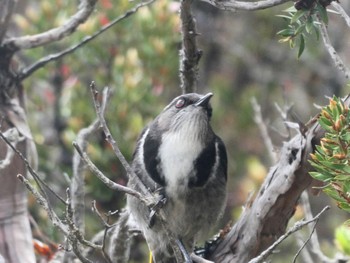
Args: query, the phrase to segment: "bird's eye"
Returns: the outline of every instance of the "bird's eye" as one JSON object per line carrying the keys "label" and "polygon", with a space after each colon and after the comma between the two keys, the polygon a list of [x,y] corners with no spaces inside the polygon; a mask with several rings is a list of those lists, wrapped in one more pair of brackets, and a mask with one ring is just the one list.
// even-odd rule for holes
{"label": "bird's eye", "polygon": [[179,109],[185,106],[185,100],[181,98],[182,99],[177,100],[177,103],[176,101],[175,107]]}

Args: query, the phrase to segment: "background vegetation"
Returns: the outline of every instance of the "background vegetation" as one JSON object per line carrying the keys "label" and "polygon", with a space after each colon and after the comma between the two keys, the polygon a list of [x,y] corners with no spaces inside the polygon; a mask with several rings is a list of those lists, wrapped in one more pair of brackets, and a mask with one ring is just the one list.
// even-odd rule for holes
{"label": "background vegetation", "polygon": [[[324,49],[313,36],[307,38],[304,54],[297,60],[297,50],[292,50],[286,45],[277,42],[281,38],[275,34],[287,26],[287,22],[276,16],[291,5],[290,3],[277,8],[251,13],[226,13],[203,3],[196,3],[195,8],[199,36],[197,41],[204,52],[200,65],[200,92],[212,91],[215,95],[212,101],[214,110],[213,127],[226,143],[229,156],[229,195],[227,211],[222,226],[238,216],[249,193],[257,189],[271,164],[258,129],[253,119],[254,115],[250,100],[254,95],[262,107],[262,113],[267,122],[273,127],[270,131],[277,148],[283,139],[283,124],[273,102],[277,103],[282,107],[293,104],[293,116],[305,123],[317,110],[312,104],[326,104],[325,96],[345,95],[345,80],[333,66]],[[178,13],[179,3],[174,1],[158,0],[150,6],[143,8],[136,14],[113,28],[75,53],[38,71],[24,83],[28,96],[28,112],[35,141],[39,151],[40,171],[53,188],[63,194],[67,184],[64,174],[70,175],[73,149],[71,144],[79,130],[91,123],[95,117],[88,86],[93,79],[99,87],[108,86],[112,88],[114,95],[107,111],[107,118],[113,133],[127,159],[131,159],[137,136],[145,125],[158,114],[173,96],[180,94],[178,75],[178,52],[180,44],[180,23]],[[37,3],[29,2],[21,6],[15,18],[16,26],[19,32],[35,33],[60,24],[76,9],[76,2],[64,0],[50,0]],[[79,28],[79,33],[62,41],[38,50],[29,51],[19,57],[19,61],[33,62],[51,52],[58,51],[79,41],[130,8],[132,4],[126,0],[120,0],[116,3],[109,0],[101,0],[93,17]],[[93,160],[109,177],[120,183],[126,182],[124,171],[101,135],[95,137],[87,150]],[[96,177],[87,174],[86,183],[88,190],[87,201],[95,199],[102,210],[116,210],[123,206],[125,199],[124,195],[107,189]],[[334,205],[330,216],[322,218],[318,228],[323,238],[323,248],[334,254],[333,229],[347,219]],[[334,45],[341,54],[346,54],[349,36],[342,21],[334,14],[329,14],[329,28]],[[47,235],[54,239],[55,235],[43,211],[32,202],[32,214]],[[90,215],[87,235],[91,236],[101,227],[94,215]],[[315,212],[324,205],[324,197],[313,198]],[[350,8],[350,3],[342,3],[344,7]],[[301,214],[297,212],[295,218],[301,218]]]}

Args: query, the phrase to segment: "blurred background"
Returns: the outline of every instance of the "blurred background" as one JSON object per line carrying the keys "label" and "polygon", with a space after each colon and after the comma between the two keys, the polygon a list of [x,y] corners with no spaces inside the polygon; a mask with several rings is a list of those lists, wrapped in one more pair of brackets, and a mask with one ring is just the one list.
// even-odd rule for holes
{"label": "blurred background", "polygon": [[[275,103],[282,108],[293,104],[293,115],[305,123],[318,111],[313,104],[323,105],[327,103],[326,96],[345,96],[349,91],[343,76],[334,66],[322,43],[312,34],[306,41],[306,49],[301,58],[297,60],[297,50],[278,42],[279,38],[275,33],[287,27],[286,21],[276,16],[292,5],[292,2],[267,10],[252,12],[224,12],[199,1],[194,2],[194,14],[197,20],[199,48],[203,50],[203,56],[200,62],[198,93],[213,92],[214,96],[212,100],[213,112],[212,124],[215,131],[225,141],[229,158],[229,195],[227,209],[220,227],[238,218],[250,193],[257,191],[272,164],[257,126],[254,121],[251,99],[255,97],[262,108],[262,113],[277,151],[287,133]],[[63,196],[68,185],[67,178],[71,176],[73,148],[72,143],[80,129],[89,125],[96,118],[88,85],[94,80],[99,89],[109,85],[114,95],[108,106],[106,117],[113,135],[127,159],[131,160],[137,138],[143,127],[156,116],[173,97],[180,94],[178,71],[181,40],[179,14],[179,1],[158,0],[150,6],[142,8],[134,15],[115,26],[101,36],[74,53],[46,66],[24,82],[27,98],[28,115],[39,155],[39,172],[52,188]],[[13,34],[21,35],[38,33],[62,24],[76,9],[76,1],[60,0],[20,1],[15,17]],[[29,50],[20,54],[17,61],[21,65],[28,65],[49,54],[58,52],[77,43],[132,7],[136,4],[127,0],[99,0],[95,14],[69,38],[41,49]],[[101,212],[123,208],[125,201],[124,194],[111,191],[94,176],[86,171],[86,235],[90,238],[103,227],[96,216],[91,213],[91,201],[95,199]],[[334,229],[347,219],[346,215],[337,208],[323,193],[316,197],[311,197],[313,211],[317,214],[327,203],[332,205],[331,211],[319,221],[318,228],[322,247],[327,255],[332,256],[336,251],[334,240]],[[124,170],[100,132],[91,139],[88,149],[88,154],[99,168],[111,179],[125,185],[127,181]],[[332,43],[346,63],[350,66],[350,32],[341,18],[334,14],[329,14],[329,31]],[[46,214],[31,198],[31,214],[46,235],[57,242],[63,241],[51,224]],[[286,262],[286,256],[291,257],[299,250],[294,239],[290,237],[280,249],[280,253],[273,256],[272,262]],[[145,245],[137,245],[133,252],[133,260],[141,263],[148,250]],[[341,4],[350,14],[350,3],[342,0]],[[303,217],[301,209],[297,209],[295,221]],[[51,201],[60,212],[60,203],[52,197]]]}

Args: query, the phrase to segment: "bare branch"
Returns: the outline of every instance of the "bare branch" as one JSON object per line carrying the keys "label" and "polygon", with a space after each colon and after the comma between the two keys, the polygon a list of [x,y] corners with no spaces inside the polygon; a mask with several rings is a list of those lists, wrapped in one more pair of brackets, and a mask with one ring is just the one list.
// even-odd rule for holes
{"label": "bare branch", "polygon": [[[71,189],[72,205],[74,212],[75,210],[74,217],[74,222],[79,228],[84,234],[84,223],[85,205],[84,198],[85,194],[84,189],[84,173],[86,169],[85,164],[80,157],[80,156],[76,150],[73,155],[73,177],[71,183]],[[99,123],[96,119],[91,125],[87,127],[80,130],[78,134],[76,143],[80,146],[82,152],[85,152],[87,147],[87,141],[90,136],[98,130],[99,127]]]}
{"label": "bare branch", "polygon": [[64,24],[62,26],[51,29],[45,32],[33,35],[18,37],[11,38],[4,40],[3,45],[4,49],[10,47],[16,49],[28,49],[33,48],[51,43],[62,39],[72,34],[77,28],[81,24],[85,22],[94,10],[97,0],[81,0],[77,12],[71,16],[69,20]]}
{"label": "bare branch", "polygon": [[15,7],[17,2],[17,0],[4,0],[0,2],[0,43],[2,42],[8,29],[9,22],[13,13]]}
{"label": "bare branch", "polygon": [[[17,143],[22,141],[26,138],[24,137],[20,137],[18,130],[15,128],[11,128],[6,131],[3,134],[10,142],[15,148],[17,144]],[[9,165],[10,165],[15,153],[15,152],[8,143],[7,145],[6,143],[7,149],[7,150],[5,158],[2,160],[0,160],[0,170],[5,168]]]}
{"label": "bare branch", "polygon": [[269,248],[264,251],[257,257],[249,261],[249,263],[259,263],[264,261],[273,251],[280,243],[292,234],[298,231],[303,227],[313,222],[317,223],[322,214],[330,208],[329,206],[326,206],[315,217],[309,220],[304,221],[304,220],[299,221],[295,223],[293,227],[292,227],[283,235],[279,237],[277,241],[272,244]]}
{"label": "bare branch", "polygon": [[[149,191],[135,173],[121,152],[119,148],[117,143],[112,136],[104,117],[103,110],[101,109],[101,105],[98,99],[98,92],[96,89],[94,81],[90,84],[90,88],[92,92],[95,109],[101,126],[103,130],[107,140],[111,146],[115,154],[123,166],[126,171],[129,178],[131,177],[134,178],[139,187],[140,187],[142,194],[146,195],[150,195]],[[107,99],[107,96],[103,96],[103,99]],[[106,92],[109,92],[107,87]],[[104,103],[101,104],[104,105]]]}
{"label": "bare branch", "polygon": [[320,24],[320,30],[323,41],[326,49],[329,54],[335,65],[340,71],[344,73],[346,79],[349,79],[350,77],[350,71],[348,67],[346,66],[344,62],[338,54],[336,50],[334,48],[330,41],[326,26],[318,16],[317,15],[317,20]]}
{"label": "bare branch", "polygon": [[[324,254],[321,249],[321,247],[319,243],[317,231],[312,226],[310,229],[311,234],[310,237],[311,242],[309,243],[311,248],[311,251],[316,258],[317,260],[315,261],[320,262],[328,262],[330,263],[336,261],[333,259],[331,259],[325,255]],[[300,201],[301,201],[301,205],[303,208],[306,220],[311,220],[313,217],[307,191],[304,191],[301,196]]]}
{"label": "bare branch", "polygon": [[261,108],[257,101],[255,97],[251,98],[251,103],[255,114],[254,115],[254,119],[260,130],[260,132],[266,147],[268,151],[269,157],[270,155],[270,159],[274,164],[277,160],[277,155],[275,150],[271,139],[268,133],[268,131],[261,114]]}
{"label": "bare branch", "polygon": [[200,59],[202,55],[202,51],[198,49],[197,44],[196,38],[198,34],[196,28],[195,20],[192,14],[191,8],[192,0],[182,0],[180,10],[180,17],[182,22],[182,26],[181,30],[182,34],[182,48],[180,51],[180,74],[181,88],[183,93],[195,92],[197,88],[198,72],[198,64]]}
{"label": "bare branch", "polygon": [[151,4],[156,0],[151,0],[149,1],[140,3],[122,15],[113,20],[109,23],[102,27],[97,31],[93,34],[84,38],[81,42],[70,47],[58,53],[48,55],[40,59],[33,64],[25,68],[18,74],[17,79],[21,81],[25,79],[34,73],[34,72],[43,67],[48,63],[59,59],[65,56],[74,52],[100,35],[109,29],[116,24],[122,21],[138,11],[142,7]]}
{"label": "bare branch", "polygon": [[205,2],[214,6],[222,10],[231,11],[236,12],[234,11],[242,10],[251,11],[265,9],[285,3],[291,1],[289,0],[263,0],[254,2],[246,1],[239,1],[231,0],[227,1],[213,0],[199,0]]}
{"label": "bare branch", "polygon": [[340,14],[344,19],[348,27],[350,27],[350,19],[349,15],[348,15],[340,4],[335,1],[332,1],[331,4],[336,10],[336,11],[340,13]]}
{"label": "bare branch", "polygon": [[89,158],[87,154],[81,150],[79,145],[75,142],[73,142],[73,145],[77,151],[84,162],[90,170],[92,172],[108,187],[113,190],[115,190],[123,192],[134,196],[142,201],[144,198],[140,193],[128,187],[123,186],[114,182],[104,175],[92,162]]}
{"label": "bare branch", "polygon": [[[65,203],[65,202],[56,192],[51,189],[51,187],[44,182],[37,173],[32,167],[29,163],[29,162],[24,156],[12,143],[7,137],[5,137],[4,133],[0,132],[0,136],[13,151],[21,158],[29,172],[33,177],[37,184],[41,192],[48,201],[48,199],[46,193],[47,192],[43,189],[43,185],[63,203]],[[49,202],[48,205],[50,206]]]}
{"label": "bare branch", "polygon": [[68,235],[68,230],[66,226],[64,225],[56,214],[51,208],[48,203],[47,199],[44,198],[35,188],[24,176],[19,174],[17,176],[24,184],[28,190],[32,193],[36,200],[38,204],[42,206],[44,210],[48,213],[50,219],[53,225],[58,227],[63,233],[64,235]]}

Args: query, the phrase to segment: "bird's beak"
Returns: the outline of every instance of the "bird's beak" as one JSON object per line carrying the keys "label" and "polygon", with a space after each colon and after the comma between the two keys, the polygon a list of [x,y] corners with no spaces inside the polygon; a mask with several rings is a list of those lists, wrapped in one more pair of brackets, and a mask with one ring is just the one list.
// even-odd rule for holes
{"label": "bird's beak", "polygon": [[213,95],[213,93],[208,93],[205,95],[194,104],[196,106],[198,106],[207,107],[210,100]]}

